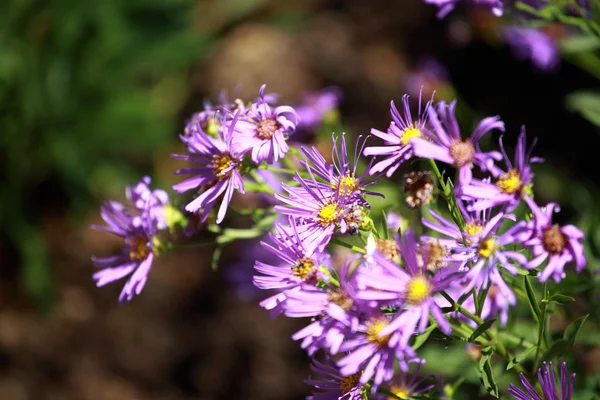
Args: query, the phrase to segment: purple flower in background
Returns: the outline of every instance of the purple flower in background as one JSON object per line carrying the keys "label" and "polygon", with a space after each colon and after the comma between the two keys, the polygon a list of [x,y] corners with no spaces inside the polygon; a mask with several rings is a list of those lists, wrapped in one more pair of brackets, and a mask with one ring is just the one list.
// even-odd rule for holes
{"label": "purple flower in background", "polygon": [[341,97],[340,91],[336,88],[326,88],[322,90],[308,93],[303,98],[299,105],[295,108],[298,118],[297,130],[314,130],[326,119],[327,115],[333,111],[338,107]]}
{"label": "purple flower in background", "polygon": [[250,151],[253,162],[259,164],[263,161],[272,164],[282,158],[289,150],[286,140],[289,135],[293,133],[298,122],[298,117],[295,110],[289,106],[279,106],[273,109],[265,98],[264,92],[266,85],[263,85],[260,89],[259,99],[241,114],[237,123],[234,119],[223,124],[225,128],[233,129],[232,150],[236,153],[242,155]]}
{"label": "purple flower in background", "polygon": [[536,157],[531,157],[531,152],[535,144],[535,140],[528,150],[526,146],[526,140],[525,127],[523,126],[520,133],[515,151],[514,165],[510,160],[506,154],[501,136],[500,141],[500,146],[507,169],[506,172],[494,165],[491,169],[492,174],[497,178],[496,182],[492,183],[488,180],[477,180],[473,179],[469,184],[465,185],[457,186],[457,195],[464,199],[468,199],[476,201],[469,207],[476,209],[481,210],[503,205],[508,212],[517,206],[524,195],[531,194],[534,175],[529,164],[544,161],[540,158]]}
{"label": "purple flower in background", "polygon": [[418,96],[421,91],[424,93],[425,97],[433,97],[434,93],[448,94],[452,89],[450,85],[450,76],[445,66],[432,58],[424,58],[418,62],[414,70],[406,75],[403,81],[403,84],[407,93],[412,96]]}
{"label": "purple flower in background", "polygon": [[384,146],[377,146],[367,147],[363,153],[366,156],[386,156],[384,160],[377,162],[374,166],[370,168],[369,173],[373,175],[387,170],[386,176],[390,177],[402,163],[409,159],[413,156],[413,150],[412,139],[418,137],[423,137],[427,127],[429,110],[432,104],[433,100],[428,101],[423,108],[421,94],[419,96],[417,118],[413,120],[410,109],[409,100],[409,96],[405,94],[402,98],[403,111],[403,115],[400,114],[393,101],[391,103],[390,112],[392,117],[392,121],[386,133],[373,128],[371,131],[372,134],[384,140]]}
{"label": "purple flower in background", "polygon": [[472,163],[477,165],[484,170],[490,169],[493,165],[494,159],[502,159],[501,153],[495,152],[482,153],[479,147],[479,140],[487,133],[494,129],[504,132],[504,124],[498,116],[485,118],[478,123],[470,138],[463,140],[455,114],[456,99],[448,105],[443,101],[439,102],[437,112],[434,107],[429,108],[429,119],[432,129],[425,131],[424,137],[413,138],[412,145],[415,156],[433,159],[453,165],[459,170],[459,178],[460,184],[467,184],[472,178]]}
{"label": "purple flower in background", "polygon": [[244,194],[244,184],[239,169],[241,162],[241,156],[232,147],[232,130],[238,118],[237,113],[227,130],[216,138],[206,135],[198,124],[190,137],[181,135],[181,140],[187,145],[190,155],[172,155],[176,158],[200,165],[196,167],[186,168],[175,171],[175,174],[193,174],[193,177],[173,186],[174,190],[179,193],[198,188],[203,192],[184,208],[188,211],[194,213],[203,208],[200,221],[204,222],[220,196],[224,195],[215,222],[220,223],[224,218],[235,188]]}
{"label": "purple flower in background", "polygon": [[534,214],[534,219],[528,224],[531,231],[531,237],[523,244],[531,248],[534,258],[524,266],[531,269],[537,268],[548,258],[548,264],[538,275],[541,282],[545,282],[548,278],[552,278],[556,283],[566,276],[564,268],[567,263],[574,262],[578,273],[587,265],[582,242],[584,236],[583,231],[572,225],[561,226],[552,223],[552,213],[559,208],[552,202],[541,210],[529,196],[525,196],[525,200]]}
{"label": "purple flower in background", "polygon": [[399,244],[401,257],[403,261],[403,268],[379,252],[372,254],[376,265],[357,269],[357,276],[358,289],[356,298],[366,301],[373,301],[382,306],[398,306],[400,309],[393,320],[377,334],[380,336],[395,335],[401,346],[407,347],[409,340],[414,333],[424,331],[428,325],[430,315],[436,320],[440,329],[446,334],[450,334],[451,328],[446,318],[434,299],[435,294],[448,288],[452,280],[458,278],[454,274],[441,271],[430,277],[426,267],[427,261],[420,263],[417,257],[418,251],[416,238],[413,231],[408,230]]}
{"label": "purple flower in background", "polygon": [[468,4],[468,5],[485,8],[489,8],[492,13],[497,16],[502,16],[503,12],[503,0],[425,0],[425,3],[436,5],[439,9],[437,16],[439,19],[446,17],[450,12],[454,10],[455,6],[460,3]]}
{"label": "purple flower in background", "polygon": [[[327,355],[323,363],[313,358],[311,370],[319,376],[315,378],[311,377],[304,382],[312,386],[319,391],[313,392],[312,396],[308,396],[306,400],[361,400],[361,391],[364,385],[359,382],[360,374],[358,373],[348,376],[341,375],[339,368]],[[380,399],[379,395],[377,397],[371,399]]]}
{"label": "purple flower in background", "polygon": [[521,383],[525,389],[525,392],[511,383],[507,391],[517,400],[571,400],[573,391],[574,382],[576,374],[569,376],[567,371],[566,362],[562,363],[560,369],[560,389],[557,390],[555,378],[555,374],[553,369],[552,362],[547,363],[543,362],[542,367],[538,369],[537,377],[542,390],[541,397],[521,372],[520,379]]}
{"label": "purple flower in background", "polygon": [[558,46],[554,39],[546,33],[539,29],[514,26],[509,26],[504,28],[504,37],[516,58],[523,60],[529,59],[536,68],[542,71],[550,71],[554,70],[558,67],[560,59],[560,55]]}
{"label": "purple flower in background", "polygon": [[415,368],[412,374],[408,374],[407,372],[400,370],[389,383],[387,390],[399,398],[407,400],[414,396],[423,394],[432,389],[435,385],[427,383],[425,379],[420,376],[420,371],[421,367],[426,361],[422,359],[418,359],[414,360],[411,360],[410,364],[414,364]]}
{"label": "purple flower in background", "polygon": [[163,217],[158,210],[168,204],[168,196],[163,190],[150,191],[147,185],[151,182],[148,177],[144,177],[135,187],[128,187],[126,191],[128,200],[133,203],[133,208],[115,201],[109,201],[101,207],[101,216],[108,226],[99,226],[93,225],[91,228],[114,234],[124,239],[125,244],[120,254],[108,257],[92,257],[93,264],[102,269],[93,275],[96,285],[100,287],[118,280],[130,275],[119,296],[119,301],[125,300],[130,301],[134,295],[139,295],[144,287],[154,259],[156,255],[153,240],[156,234],[167,225]]}

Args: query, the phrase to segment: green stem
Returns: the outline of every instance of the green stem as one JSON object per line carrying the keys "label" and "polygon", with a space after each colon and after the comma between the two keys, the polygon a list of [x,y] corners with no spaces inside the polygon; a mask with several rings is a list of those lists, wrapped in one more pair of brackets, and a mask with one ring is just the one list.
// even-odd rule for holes
{"label": "green stem", "polygon": [[358,247],[342,241],[336,238],[332,238],[330,241],[330,243],[336,244],[353,250],[362,254],[366,254],[366,251],[362,248]]}
{"label": "green stem", "polygon": [[[534,374],[538,367],[540,359],[541,353],[541,348],[543,343],[546,347],[547,345],[545,336],[546,322],[546,308],[547,302],[542,300],[541,305],[541,317],[539,323],[538,330],[537,349],[536,347],[535,361],[533,367],[532,374]],[[543,286],[543,299],[547,301],[547,282],[545,282]]]}

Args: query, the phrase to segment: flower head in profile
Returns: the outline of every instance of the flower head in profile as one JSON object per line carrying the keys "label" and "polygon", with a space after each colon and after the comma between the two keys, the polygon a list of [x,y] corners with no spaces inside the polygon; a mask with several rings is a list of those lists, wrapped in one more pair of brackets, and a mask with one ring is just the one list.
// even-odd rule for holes
{"label": "flower head in profile", "polygon": [[532,190],[534,175],[529,164],[544,161],[540,158],[536,157],[531,157],[531,152],[535,144],[535,141],[527,150],[526,143],[525,127],[522,127],[515,150],[514,162],[511,162],[504,149],[502,138],[500,140],[500,144],[506,169],[504,170],[494,165],[490,170],[492,174],[497,180],[493,183],[488,180],[471,180],[469,184],[457,186],[457,195],[462,198],[474,201],[470,208],[481,210],[498,206],[505,206],[507,211],[514,209],[519,203],[524,195],[530,194]]}
{"label": "flower head in profile", "polygon": [[504,124],[498,116],[484,118],[478,124],[469,138],[463,140],[455,114],[456,100],[448,104],[443,101],[439,102],[437,106],[429,108],[429,118],[431,129],[426,131],[423,137],[415,138],[412,143],[415,156],[437,160],[455,166],[459,172],[459,184],[467,184],[472,178],[472,163],[484,170],[489,170],[493,165],[494,159],[501,159],[501,154],[497,152],[481,152],[479,145],[480,139],[487,133],[495,129],[504,132]]}
{"label": "flower head in profile", "polygon": [[534,258],[524,266],[528,268],[536,268],[548,259],[546,267],[538,274],[540,281],[544,282],[551,277],[557,283],[565,277],[564,266],[569,263],[575,263],[576,271],[580,271],[587,265],[582,242],[584,235],[580,229],[572,225],[561,226],[552,222],[552,215],[558,208],[556,204],[552,203],[541,209],[529,196],[525,196],[525,200],[533,212],[534,218],[529,225],[531,236],[523,245],[531,248]]}
{"label": "flower head in profile", "polygon": [[542,391],[541,396],[521,372],[520,376],[520,380],[525,392],[512,383],[509,386],[508,391],[514,399],[521,400],[571,400],[573,392],[574,381],[576,374],[568,375],[566,362],[562,363],[560,369],[560,388],[557,389],[554,370],[551,362],[543,362],[542,367],[538,369],[537,377]]}
{"label": "flower head in profile", "polygon": [[250,105],[246,111],[241,113],[239,120],[232,119],[224,123],[224,128],[233,128],[232,150],[240,156],[251,151],[251,157],[254,163],[259,164],[264,161],[271,164],[282,158],[289,150],[286,140],[294,131],[298,122],[298,117],[295,110],[289,106],[280,106],[272,108],[264,92],[266,85],[260,87],[259,99]]}
{"label": "flower head in profile", "polygon": [[439,10],[436,16],[441,19],[447,16],[451,12],[452,12],[457,5],[462,3],[471,6],[489,9],[494,15],[498,16],[502,16],[503,12],[503,0],[425,0],[425,3],[432,4],[438,7]]}
{"label": "flower head in profile", "polygon": [[101,269],[93,275],[96,285],[100,287],[129,276],[119,296],[120,301],[126,300],[130,301],[134,295],[139,295],[144,287],[154,259],[160,246],[160,241],[157,236],[161,230],[166,228],[165,219],[160,210],[168,204],[168,195],[162,190],[151,191],[148,187],[150,179],[145,176],[136,186],[127,188],[126,195],[132,205],[128,206],[115,201],[109,201],[101,207],[101,215],[107,226],[92,226],[93,229],[104,231],[117,235],[124,240],[124,246],[119,254],[108,257],[93,257],[92,260],[97,267]]}
{"label": "flower head in profile", "polygon": [[414,155],[413,151],[412,138],[423,137],[427,128],[429,111],[433,100],[428,101],[424,107],[422,107],[421,93],[419,96],[418,111],[415,120],[412,116],[409,103],[409,96],[405,94],[402,98],[402,115],[398,110],[392,100],[390,109],[392,120],[386,133],[375,129],[370,130],[372,134],[384,140],[384,146],[374,146],[365,148],[363,154],[366,156],[383,156],[384,160],[376,162],[370,169],[369,173],[373,175],[386,171],[386,176],[389,177],[394,173],[401,164],[409,159]]}
{"label": "flower head in profile", "polygon": [[220,130],[217,138],[206,134],[198,124],[189,137],[182,134],[181,139],[187,146],[188,150],[191,154],[183,155],[174,154],[172,157],[197,164],[196,166],[175,171],[176,174],[188,174],[195,175],[173,186],[174,190],[180,193],[199,188],[201,193],[184,208],[188,211],[195,213],[201,210],[201,222],[205,221],[213,207],[223,194],[223,198],[218,211],[216,222],[220,223],[224,218],[230,201],[233,195],[234,189],[244,193],[244,184],[239,169],[241,165],[241,155],[232,148],[232,138],[233,128],[238,118],[239,110],[227,130]]}
{"label": "flower head in profile", "polygon": [[[360,374],[358,373],[348,376],[343,376],[340,372],[339,367],[330,358],[326,356],[324,362],[313,359],[311,367],[311,371],[317,375],[316,377],[311,377],[304,382],[312,386],[316,389],[311,396],[307,396],[307,400],[362,400],[361,392],[365,386],[359,382]],[[375,399],[383,399],[383,397],[375,397]]]}
{"label": "flower head in profile", "polygon": [[410,373],[400,370],[388,384],[386,390],[401,399],[407,400],[411,398],[425,393],[432,389],[435,385],[427,382],[427,380],[419,375],[421,367],[426,361],[422,359],[414,359],[416,360],[411,360],[410,365],[415,365],[414,371]]}

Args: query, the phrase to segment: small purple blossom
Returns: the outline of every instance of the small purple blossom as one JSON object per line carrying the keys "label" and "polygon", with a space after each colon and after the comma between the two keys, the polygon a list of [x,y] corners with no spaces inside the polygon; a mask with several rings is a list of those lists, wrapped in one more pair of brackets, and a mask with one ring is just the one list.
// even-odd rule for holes
{"label": "small purple blossom", "polygon": [[205,221],[213,207],[221,195],[223,196],[215,222],[220,223],[224,218],[229,204],[235,190],[245,193],[243,180],[239,170],[242,161],[241,155],[232,148],[232,132],[239,114],[236,114],[227,130],[220,130],[217,138],[208,136],[198,124],[190,136],[180,136],[182,141],[186,144],[190,155],[172,155],[175,158],[199,164],[197,167],[185,168],[175,171],[175,174],[190,174],[194,176],[172,187],[179,193],[198,188],[202,189],[200,195],[186,205],[185,210],[194,213],[202,209],[201,222]]}
{"label": "small purple blossom", "polygon": [[484,8],[488,8],[494,15],[498,16],[502,16],[503,12],[503,0],[425,0],[425,3],[430,4],[437,6],[439,10],[436,16],[441,19],[447,16],[451,12],[452,12],[457,4],[462,3],[472,6]]}
{"label": "small purple blossom", "polygon": [[224,127],[233,129],[233,138],[231,146],[234,153],[241,155],[251,151],[251,157],[254,163],[259,164],[265,160],[269,165],[282,158],[289,150],[286,140],[289,135],[293,133],[298,123],[298,117],[295,110],[289,106],[280,106],[272,108],[266,98],[264,92],[266,85],[260,87],[259,99],[241,114],[238,121],[232,120],[224,122]]}
{"label": "small purple blossom", "polygon": [[378,162],[370,168],[369,173],[373,175],[387,170],[386,176],[390,177],[402,163],[413,157],[413,150],[412,139],[418,137],[423,137],[424,133],[427,129],[429,110],[433,101],[431,100],[426,103],[425,107],[422,106],[421,92],[419,98],[417,115],[415,119],[412,118],[409,102],[409,96],[405,94],[402,98],[403,114],[400,113],[392,100],[390,110],[392,120],[386,133],[373,128],[371,131],[372,134],[384,140],[384,146],[377,146],[367,147],[363,153],[366,156],[382,156],[387,157],[383,160]]}
{"label": "small purple blossom", "polygon": [[144,287],[154,259],[156,255],[154,240],[159,231],[166,228],[165,219],[160,210],[168,204],[168,195],[162,190],[151,191],[148,187],[151,178],[145,177],[136,186],[127,188],[126,194],[133,207],[114,201],[109,201],[101,207],[101,216],[108,226],[99,226],[93,225],[91,228],[114,234],[124,239],[125,244],[120,254],[108,257],[92,257],[93,264],[102,269],[93,275],[96,285],[100,287],[129,276],[119,296],[119,301],[130,301],[134,295],[139,295]]}
{"label": "small purple blossom", "polygon": [[295,109],[298,116],[298,121],[297,130],[315,130],[327,117],[331,113],[338,107],[341,97],[340,91],[335,88],[327,88],[319,91],[307,93],[302,99],[299,105]]}
{"label": "small purple blossom", "polygon": [[584,236],[583,232],[573,225],[560,226],[552,223],[552,213],[558,209],[557,204],[551,203],[540,209],[530,196],[525,196],[525,200],[534,214],[534,219],[530,222],[531,236],[523,245],[531,248],[534,258],[524,266],[531,269],[536,268],[548,259],[547,265],[538,275],[541,283],[551,278],[557,283],[566,276],[564,270],[565,264],[574,262],[578,273],[587,265],[582,242]]}
{"label": "small purple blossom", "polygon": [[[348,376],[344,376],[340,373],[339,368],[328,356],[323,363],[313,358],[311,370],[319,376],[315,378],[311,377],[304,382],[312,386],[319,391],[313,392],[312,396],[308,396],[306,400],[361,400],[361,391],[364,385],[359,382],[359,373]],[[375,398],[379,400],[379,396]]]}
{"label": "small purple blossom", "polygon": [[429,119],[432,129],[425,131],[423,137],[415,137],[412,142],[414,155],[419,157],[433,159],[455,166],[459,171],[459,181],[461,185],[468,184],[472,177],[472,163],[484,170],[488,170],[493,167],[494,159],[501,159],[502,155],[497,152],[481,152],[478,141],[487,133],[494,129],[504,132],[504,124],[498,116],[484,118],[477,125],[470,138],[463,140],[455,115],[456,99],[448,105],[443,101],[438,103],[437,108],[429,107]]}
{"label": "small purple blossom", "polygon": [[560,54],[558,46],[554,39],[546,33],[539,29],[533,28],[514,26],[509,26],[504,28],[504,37],[516,58],[524,60],[529,59],[536,68],[541,71],[552,71],[557,69],[560,61]]}
{"label": "small purple blossom", "polygon": [[506,172],[495,165],[490,170],[493,176],[497,178],[495,184],[488,180],[478,180],[474,179],[468,184],[456,187],[457,196],[464,199],[475,201],[470,207],[477,210],[481,210],[491,208],[497,206],[505,206],[507,211],[513,210],[519,203],[524,195],[530,194],[532,190],[534,175],[529,164],[544,161],[540,158],[536,157],[531,157],[531,151],[535,145],[535,141],[527,150],[526,143],[525,127],[523,126],[520,133],[515,150],[514,165],[507,156],[501,136],[500,141],[500,146],[505,164],[507,168]]}
{"label": "small purple blossom", "polygon": [[520,379],[521,383],[525,389],[525,392],[512,383],[509,386],[508,391],[516,400],[571,400],[573,392],[574,381],[576,374],[568,375],[566,362],[562,363],[560,369],[560,389],[556,388],[555,374],[553,369],[552,362],[547,363],[543,362],[542,367],[538,369],[537,377],[542,390],[541,397],[534,387],[521,372]]}

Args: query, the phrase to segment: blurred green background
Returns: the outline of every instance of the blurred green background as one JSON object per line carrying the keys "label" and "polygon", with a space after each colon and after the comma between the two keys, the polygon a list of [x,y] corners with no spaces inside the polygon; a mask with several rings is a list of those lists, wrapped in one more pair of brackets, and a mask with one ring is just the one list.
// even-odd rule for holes
{"label": "blurred green background", "polygon": [[[500,114],[508,124],[507,142],[512,144],[523,122],[531,135],[540,137],[538,151],[549,163],[538,171],[538,199],[563,203],[562,219],[579,223],[588,235],[588,250],[593,270],[600,242],[597,159],[587,154],[600,146],[597,128],[563,107],[566,94],[597,85],[597,81],[565,62],[558,73],[538,75],[527,63],[514,61],[506,47],[493,39],[493,21],[481,13],[457,14],[441,23],[420,0],[287,0],[104,0],[99,2],[6,0],[0,4],[0,321],[0,398],[10,400],[117,400],[266,399],[302,398],[309,392],[303,381],[308,374],[308,358],[289,337],[303,322],[282,319],[270,322],[251,294],[242,295],[227,276],[210,272],[208,249],[169,255],[157,263],[144,294],[127,305],[117,305],[118,285],[98,290],[92,283],[90,255],[114,252],[119,243],[87,228],[90,223],[99,223],[98,207],[104,199],[122,199],[125,186],[150,173],[156,184],[167,188],[176,181],[171,172],[178,166],[168,155],[180,149],[177,136],[189,114],[201,108],[204,98],[215,98],[222,88],[247,99],[254,98],[261,84],[282,95],[283,101],[294,104],[304,92],[335,84],[343,93],[341,113],[346,128],[354,134],[367,134],[371,127],[382,129],[388,125],[388,101],[402,97],[404,80],[423,56],[432,55],[448,67],[452,85],[477,116]],[[588,394],[599,383],[600,354],[599,313],[594,307],[596,276],[588,270],[561,290],[579,299],[563,313],[571,319],[591,311],[583,345],[576,350],[577,369],[590,376],[584,385]],[[253,253],[240,245],[240,251],[225,257],[224,264],[242,265],[249,280]],[[458,373],[437,368],[432,358],[429,364],[434,372]],[[465,110],[464,122],[468,125],[474,116]]]}

